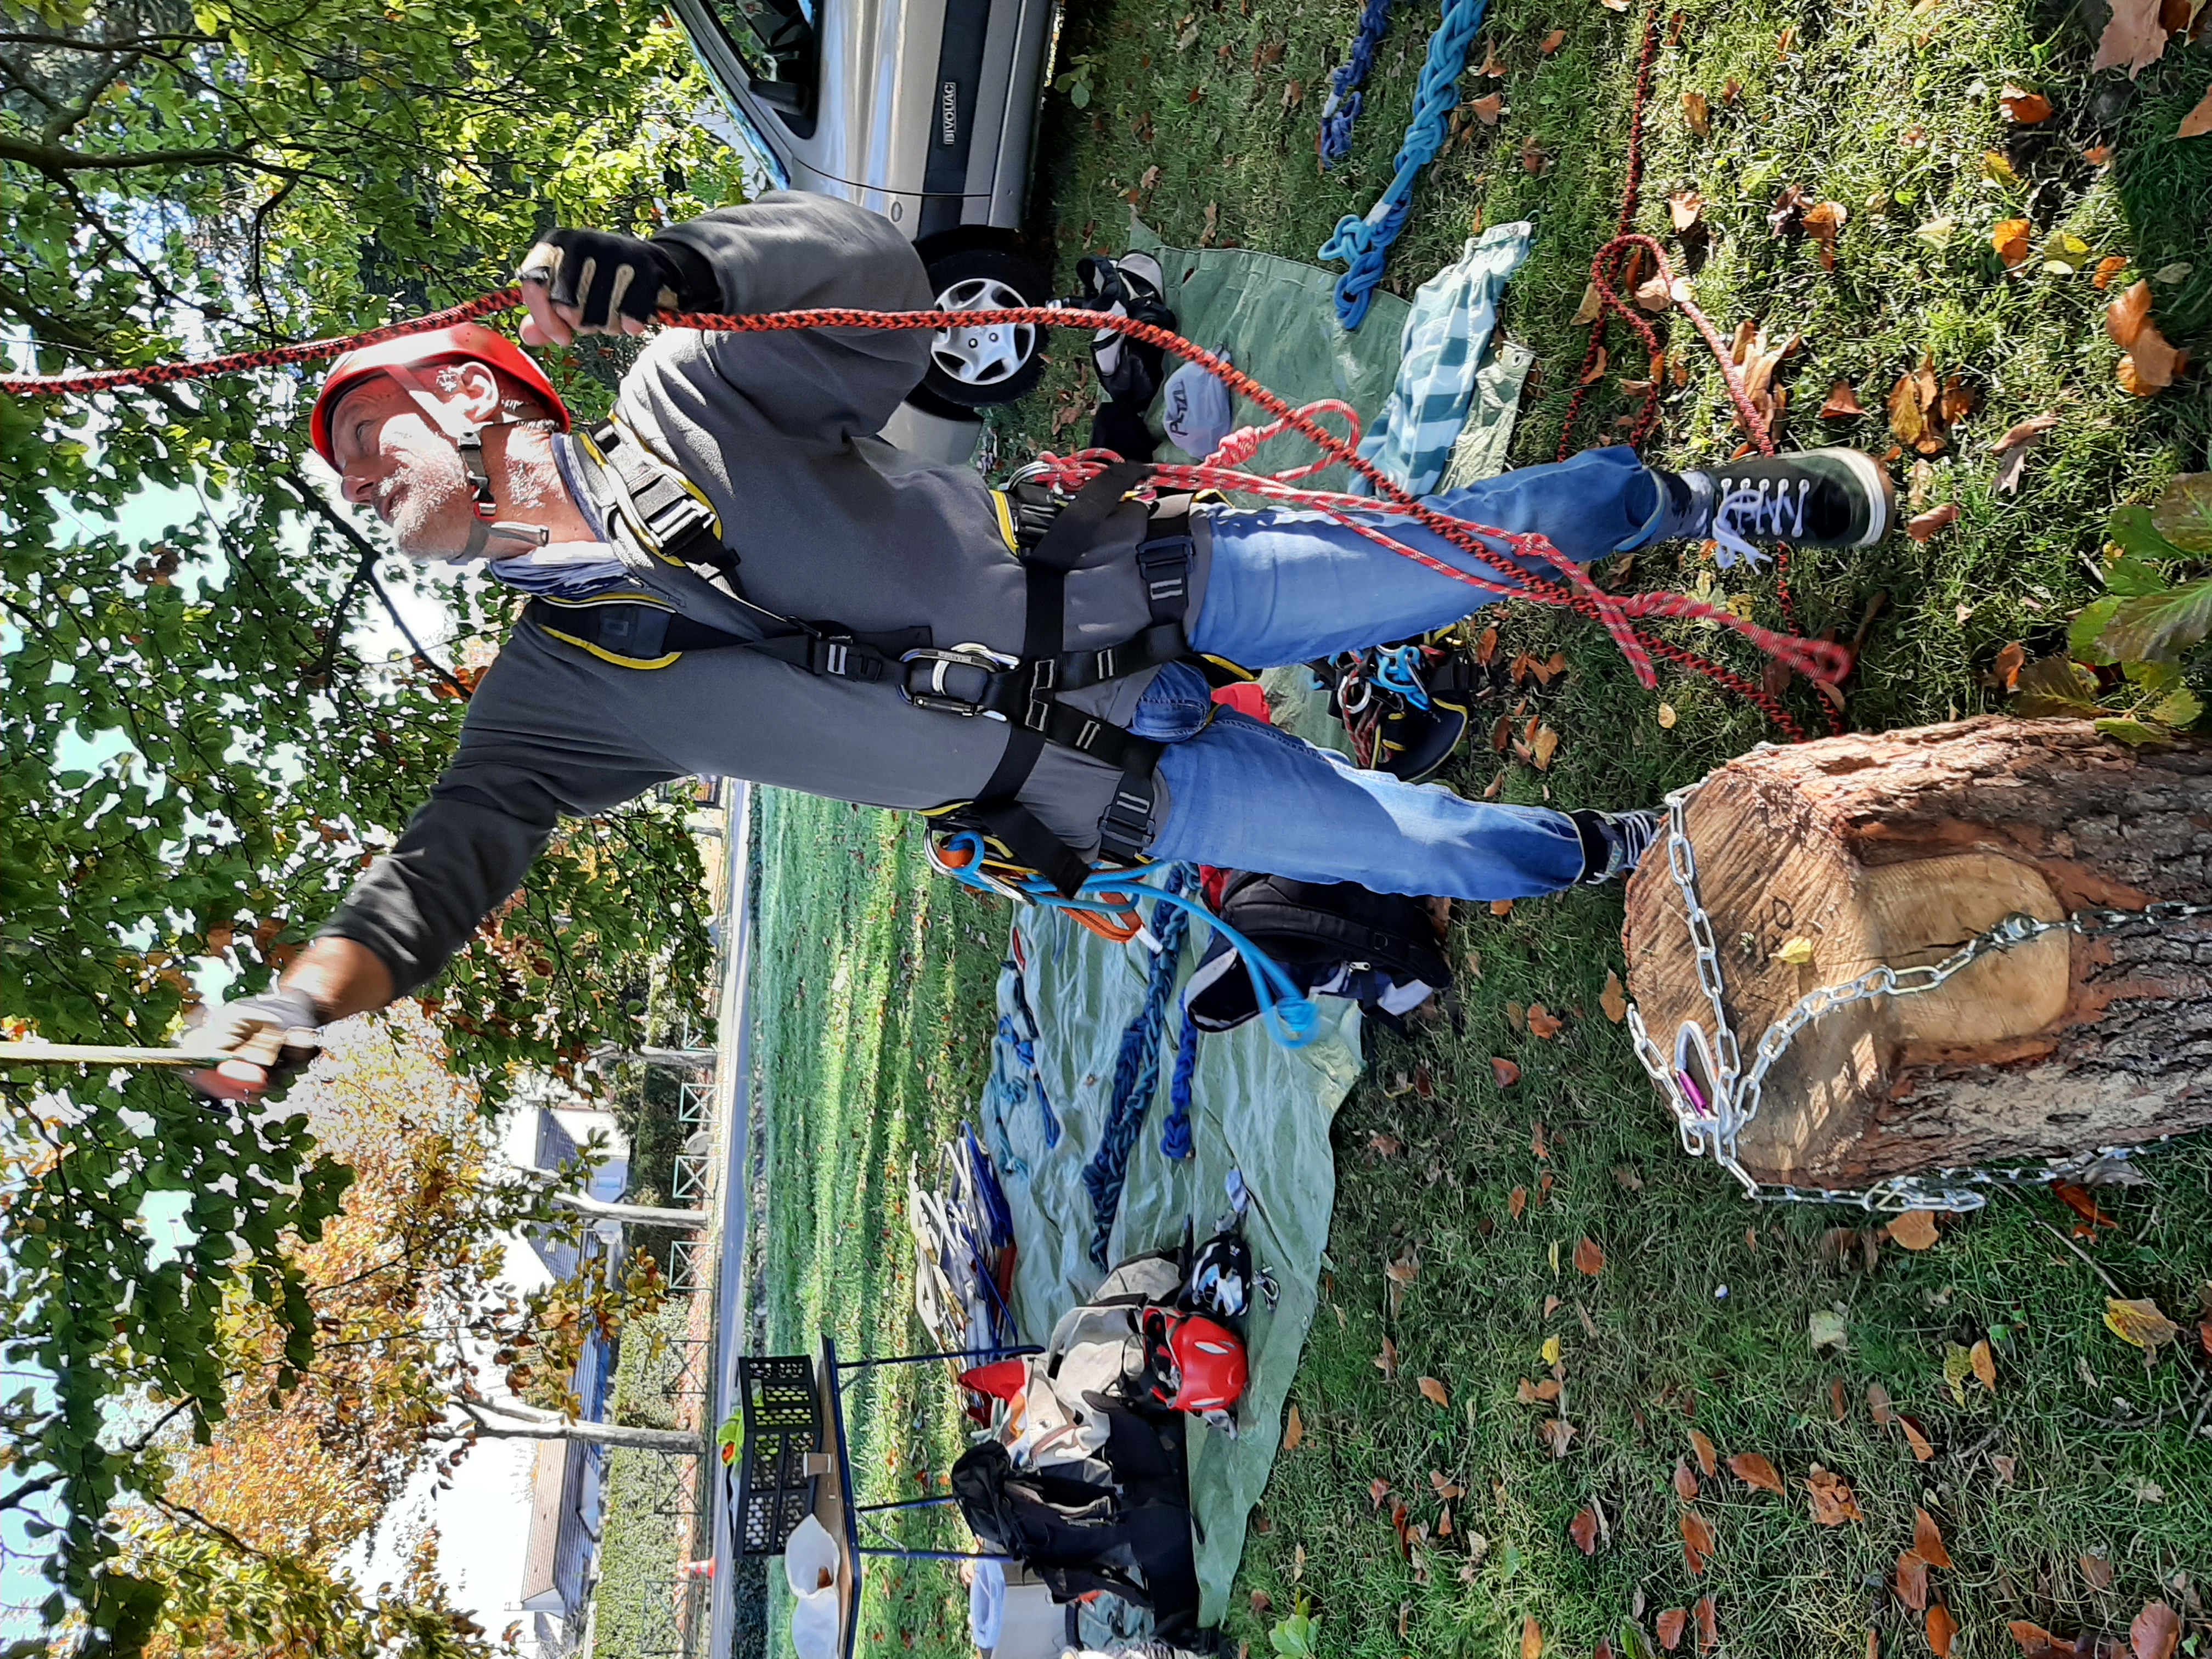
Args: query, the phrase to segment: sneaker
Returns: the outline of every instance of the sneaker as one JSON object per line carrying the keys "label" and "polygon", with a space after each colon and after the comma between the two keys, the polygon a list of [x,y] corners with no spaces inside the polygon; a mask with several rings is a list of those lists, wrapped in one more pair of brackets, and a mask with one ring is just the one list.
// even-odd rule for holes
{"label": "sneaker", "polygon": [[1896,519],[1894,489],[1886,470],[1874,457],[1851,449],[1829,448],[1774,457],[1747,457],[1707,473],[1687,475],[1686,480],[1699,503],[1711,503],[1705,523],[1684,533],[1707,536],[1717,543],[1721,564],[1730,566],[1739,558],[1756,565],[1765,556],[1758,544],[1784,542],[1800,546],[1842,548],[1871,546],[1887,536]]}
{"label": "sneaker", "polygon": [[1569,813],[1583,838],[1586,870],[1579,878],[1580,884],[1597,884],[1632,873],[1663,828],[1664,812],[1657,810],[1632,810],[1618,813],[1583,810]]}

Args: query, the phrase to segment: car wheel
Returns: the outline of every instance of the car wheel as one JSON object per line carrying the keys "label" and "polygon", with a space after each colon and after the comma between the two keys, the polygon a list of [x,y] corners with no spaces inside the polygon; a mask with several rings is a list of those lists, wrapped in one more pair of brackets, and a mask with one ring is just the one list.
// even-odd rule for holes
{"label": "car wheel", "polygon": [[[945,330],[931,337],[929,368],[915,401],[918,405],[948,404],[959,413],[1013,401],[1032,389],[1043,376],[1044,331],[1035,326],[998,324]],[[936,307],[947,311],[1009,309],[1040,306],[1047,300],[1047,277],[1038,265],[997,247],[971,247],[948,251],[928,263],[927,274]]]}

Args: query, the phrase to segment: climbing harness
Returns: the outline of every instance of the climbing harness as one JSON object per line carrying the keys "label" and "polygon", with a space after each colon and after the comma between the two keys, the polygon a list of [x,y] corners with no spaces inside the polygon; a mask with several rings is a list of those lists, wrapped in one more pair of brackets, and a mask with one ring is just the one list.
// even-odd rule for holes
{"label": "climbing harness", "polygon": [[1693,1157],[1710,1156],[1739,1181],[1753,1200],[1856,1205],[1875,1213],[1920,1210],[1965,1212],[1984,1206],[1992,1185],[2047,1183],[2075,1177],[2102,1159],[2124,1159],[2138,1148],[2107,1146],[2092,1154],[2033,1166],[1982,1169],[1945,1168],[1886,1180],[1864,1188],[1834,1188],[1763,1182],[1746,1170],[1739,1154],[1739,1139],[1760,1110],[1765,1079],[1802,1030],[1836,1009],[1876,998],[1910,996],[1934,990],[1984,956],[2017,947],[2057,932],[2090,937],[2136,926],[2154,927],[2212,914],[2212,905],[2161,900],[2140,911],[2087,908],[2056,921],[2010,914],[1934,963],[1902,969],[1882,964],[1846,982],[1817,988],[1802,998],[1762,1034],[1747,1072],[1727,1012],[1717,941],[1698,894],[1697,865],[1686,827],[1686,804],[1705,785],[1702,780],[1667,796],[1668,869],[1683,902],[1698,981],[1712,1014],[1711,1030],[1688,1020],[1678,1030],[1672,1055],[1661,1048],[1632,1003],[1626,1019],[1638,1059],[1669,1104],[1685,1150]]}
{"label": "climbing harness", "polygon": [[1351,150],[1352,126],[1362,109],[1363,95],[1358,89],[1371,70],[1374,58],[1387,28],[1391,0],[1367,0],[1345,62],[1332,71],[1317,134],[1317,152],[1323,167],[1334,167],[1346,158]]}
{"label": "climbing harness", "polygon": [[1351,267],[1335,282],[1334,298],[1340,323],[1347,330],[1358,329],[1366,315],[1374,290],[1382,282],[1388,252],[1408,217],[1412,194],[1420,172],[1434,160],[1448,136],[1448,118],[1460,100],[1456,85],[1486,9],[1487,0],[1445,0],[1442,21],[1432,38],[1417,87],[1414,114],[1395,159],[1394,179],[1365,216],[1346,215],[1316,255],[1322,260],[1346,260]]}

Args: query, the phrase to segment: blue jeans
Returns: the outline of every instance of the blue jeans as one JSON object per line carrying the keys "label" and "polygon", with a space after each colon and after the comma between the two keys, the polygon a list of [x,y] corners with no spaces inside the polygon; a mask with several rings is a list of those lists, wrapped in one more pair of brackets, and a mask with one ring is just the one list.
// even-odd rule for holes
{"label": "blue jeans", "polygon": [[[1170,806],[1147,850],[1153,857],[1259,870],[1303,880],[1355,882],[1377,891],[1489,901],[1535,896],[1571,885],[1585,869],[1581,836],[1564,811],[1470,801],[1438,785],[1411,786],[1212,702],[1201,675],[1184,664],[1164,669],[1146,692],[1130,729],[1168,744],[1158,766]],[[1297,663],[1448,627],[1493,597],[1384,549],[1316,513],[1215,510],[1210,514],[1214,552],[1206,591],[1191,637],[1194,649],[1256,668]],[[1543,532],[1568,556],[1583,562],[1666,536],[1670,527],[1666,491],[1628,448],[1590,450],[1564,464],[1524,469],[1426,500],[1438,510],[1499,530]],[[1396,518],[1387,526],[1400,540],[1464,568],[1467,556],[1415,523]]]}

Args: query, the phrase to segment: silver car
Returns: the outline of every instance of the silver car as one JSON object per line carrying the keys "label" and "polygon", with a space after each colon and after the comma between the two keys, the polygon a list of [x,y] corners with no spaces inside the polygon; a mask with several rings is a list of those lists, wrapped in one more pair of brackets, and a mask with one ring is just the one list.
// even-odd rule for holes
{"label": "silver car", "polygon": [[[908,233],[926,260],[939,306],[948,310],[1042,305],[1049,273],[1022,253],[1016,233],[1024,216],[1037,118],[1057,22],[1057,0],[672,0],[672,8],[721,98],[738,142],[776,187],[838,195],[883,214]],[[994,326],[949,330],[933,337],[929,375],[911,401],[933,414],[957,416],[1022,396],[1042,374],[1036,329]]]}

